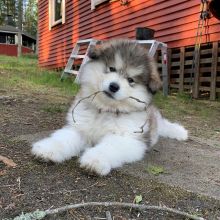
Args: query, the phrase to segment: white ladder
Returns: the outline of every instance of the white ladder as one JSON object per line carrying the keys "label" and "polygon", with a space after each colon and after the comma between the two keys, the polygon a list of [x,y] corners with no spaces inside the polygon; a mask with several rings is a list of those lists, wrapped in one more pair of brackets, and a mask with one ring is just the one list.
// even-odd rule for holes
{"label": "white ladder", "polygon": [[140,44],[145,45],[149,45],[150,47],[149,52],[148,52],[151,57],[155,57],[154,56],[157,50],[161,50],[161,65],[162,69],[163,87],[163,93],[166,97],[168,94],[168,66],[167,49],[167,44],[164,43],[156,40],[135,40]]}
{"label": "white ladder", "polygon": [[[61,79],[62,80],[64,79],[66,74],[69,75],[76,75],[76,82],[83,65],[84,64],[89,60],[89,57],[87,55],[89,50],[91,46],[92,45],[96,45],[98,41],[99,40],[93,39],[87,39],[85,40],[79,40],[76,42],[74,47],[69,58],[64,70],[62,74]],[[78,71],[72,69],[74,62],[77,59],[83,59],[82,62]],[[87,44],[88,44],[88,46],[85,54],[84,55],[80,55],[78,54],[80,50],[80,46],[84,45]]]}

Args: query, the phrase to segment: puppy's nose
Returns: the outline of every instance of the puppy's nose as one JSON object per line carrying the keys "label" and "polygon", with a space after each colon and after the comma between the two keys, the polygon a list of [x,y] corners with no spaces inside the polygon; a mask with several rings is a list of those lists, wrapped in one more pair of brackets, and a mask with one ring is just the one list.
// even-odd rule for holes
{"label": "puppy's nose", "polygon": [[110,82],[109,89],[110,91],[114,93],[118,91],[120,88],[120,87],[117,83],[113,82],[111,84]]}

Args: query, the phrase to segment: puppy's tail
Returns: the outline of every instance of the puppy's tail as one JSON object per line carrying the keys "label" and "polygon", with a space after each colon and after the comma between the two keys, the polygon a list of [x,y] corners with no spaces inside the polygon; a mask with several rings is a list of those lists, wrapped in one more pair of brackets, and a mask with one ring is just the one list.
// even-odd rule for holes
{"label": "puppy's tail", "polygon": [[181,125],[177,123],[173,123],[168,120],[164,118],[160,115],[158,115],[158,130],[159,136],[166,137],[179,140],[180,141],[187,140],[188,138],[188,131]]}

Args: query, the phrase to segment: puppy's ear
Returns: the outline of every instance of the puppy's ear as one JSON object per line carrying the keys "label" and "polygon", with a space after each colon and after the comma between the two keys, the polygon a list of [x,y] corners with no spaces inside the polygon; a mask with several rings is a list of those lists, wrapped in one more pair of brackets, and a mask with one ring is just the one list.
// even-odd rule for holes
{"label": "puppy's ear", "polygon": [[92,47],[91,45],[88,53],[88,57],[91,59],[95,59],[96,60],[100,58],[102,51],[102,50],[99,45],[94,46],[93,44]]}
{"label": "puppy's ear", "polygon": [[149,83],[148,86],[151,93],[154,94],[162,87],[162,82],[159,75],[157,68],[157,66],[154,60],[151,60],[151,71],[149,79]]}

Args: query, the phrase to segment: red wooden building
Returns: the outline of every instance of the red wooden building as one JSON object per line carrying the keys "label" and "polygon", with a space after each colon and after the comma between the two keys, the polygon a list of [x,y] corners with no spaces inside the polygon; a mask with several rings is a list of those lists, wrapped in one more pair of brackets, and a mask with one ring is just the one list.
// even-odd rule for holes
{"label": "red wooden building", "polygon": [[[16,27],[9,25],[3,25],[5,26],[0,26],[0,54],[4,55],[13,56],[17,56],[17,47],[18,47],[17,43],[18,39],[17,34],[18,36],[18,30]],[[22,32],[22,45],[21,50],[22,48],[22,54],[28,53],[32,53],[35,51],[36,43],[36,39],[32,36],[29,35],[29,34]]]}
{"label": "red wooden building", "polygon": [[[135,29],[138,27],[148,27],[155,30],[155,39],[168,44],[168,47],[172,49],[170,52],[170,67],[169,71],[171,88],[177,88],[181,90],[189,88],[189,79],[185,80],[185,76],[189,71],[187,64],[188,57],[192,56],[192,47],[195,43],[195,38],[200,10],[200,0],[126,0],[38,0],[39,10],[39,65],[43,67],[54,68],[60,68],[64,67],[69,57],[75,42],[80,39],[96,38],[94,39],[126,38],[135,39]],[[217,92],[220,92],[220,69],[219,65],[220,61],[219,54],[220,47],[218,42],[220,39],[220,21],[212,16],[206,24],[202,38],[202,43],[212,43],[204,47],[206,55],[204,59],[210,59],[208,64],[202,64],[204,75],[200,84],[202,90],[209,87],[208,92],[211,92],[211,82],[214,78],[215,90],[211,93],[215,93],[213,97],[215,98]],[[216,67],[211,66],[213,53],[217,53]],[[201,84],[204,80],[205,84]]]}

